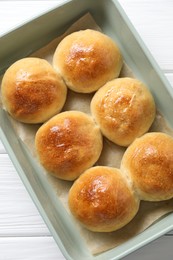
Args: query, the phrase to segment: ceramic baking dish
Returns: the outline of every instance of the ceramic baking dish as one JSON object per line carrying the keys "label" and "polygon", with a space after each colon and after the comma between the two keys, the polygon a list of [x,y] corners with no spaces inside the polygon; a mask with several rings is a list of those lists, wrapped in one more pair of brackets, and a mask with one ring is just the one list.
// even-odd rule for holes
{"label": "ceramic baking dish", "polygon": [[[93,17],[102,30],[118,42],[125,60],[136,76],[147,84],[154,96],[158,108],[164,115],[168,121],[171,127],[173,127],[173,119],[172,115],[173,107],[173,90],[135,30],[117,1],[109,0],[75,0],[71,1],[67,1],[62,5],[40,16],[5,35],[0,40],[0,73],[2,74],[8,66],[16,60],[30,54],[47,43],[58,35],[65,31],[70,25],[85,13],[90,12]],[[72,220],[51,188],[47,183],[36,162],[16,135],[6,112],[0,109],[0,136],[3,143],[23,182],[62,252],[67,259],[98,260],[120,259],[135,250],[173,229],[173,214],[168,215],[159,220],[143,232],[132,239],[113,249],[97,255],[92,255],[74,227]]]}

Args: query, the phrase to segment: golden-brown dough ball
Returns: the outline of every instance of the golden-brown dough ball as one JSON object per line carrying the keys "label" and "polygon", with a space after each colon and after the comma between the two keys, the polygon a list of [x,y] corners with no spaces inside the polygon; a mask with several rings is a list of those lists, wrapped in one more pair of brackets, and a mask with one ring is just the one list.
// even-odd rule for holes
{"label": "golden-brown dough ball", "polygon": [[119,49],[117,45],[111,38],[100,32],[90,29],[85,30],[81,30],[73,33],[67,36],[61,41],[56,50],[54,54],[53,61],[53,65],[56,70],[61,74],[69,88],[76,92],[86,93],[90,93],[98,89],[108,81],[119,76],[120,71],[123,63],[122,56]]}
{"label": "golden-brown dough ball", "polygon": [[106,84],[96,92],[91,102],[91,112],[96,121],[99,125],[104,136],[105,136],[111,141],[121,146],[127,146],[131,143],[138,137],[148,131],[155,117],[156,110],[154,100],[150,92],[147,88],[143,83],[136,79],[130,78],[119,78],[109,82]]}
{"label": "golden-brown dough ball", "polygon": [[121,164],[121,170],[134,182],[134,187],[142,200],[155,201],[160,201],[169,199],[173,197],[173,138],[166,134],[158,132],[151,132],[153,133],[148,133],[137,139],[128,147],[123,157]]}
{"label": "golden-brown dough ball", "polygon": [[68,201],[71,212],[78,221],[88,229],[92,231],[99,232],[110,232],[119,229],[124,226],[131,221],[136,214],[139,208],[139,200],[138,198],[130,187],[126,180],[118,169],[104,166],[97,166],[89,169],[84,172],[74,183],[71,188],[69,192],[69,197]]}
{"label": "golden-brown dough ball", "polygon": [[35,143],[37,153],[39,159],[41,163],[48,172],[58,178],[66,180],[73,180],[77,178],[83,172],[94,164],[98,159],[102,150],[102,136],[99,128],[90,116],[82,112],[76,111],[67,111],[58,114],[52,118],[40,127],[36,134]]}
{"label": "golden-brown dough ball", "polygon": [[28,57],[17,61],[10,66],[5,73],[2,82],[1,90],[2,92],[2,98],[4,106],[11,116],[17,120],[26,123],[40,123],[44,122],[52,116],[59,112],[62,108],[66,100],[67,88],[62,79],[53,68],[46,60],[38,58],[33,57],[33,58]]}

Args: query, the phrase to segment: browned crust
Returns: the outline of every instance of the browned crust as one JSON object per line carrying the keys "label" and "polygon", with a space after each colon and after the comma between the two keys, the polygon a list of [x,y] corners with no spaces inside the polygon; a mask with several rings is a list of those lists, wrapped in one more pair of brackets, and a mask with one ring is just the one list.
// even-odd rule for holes
{"label": "browned crust", "polygon": [[149,200],[154,201],[165,200],[173,197],[173,138],[163,133],[149,133],[140,138],[139,138],[128,148],[123,157],[121,169],[125,171],[130,177],[134,183],[134,186],[137,190],[140,196],[144,200]]}
{"label": "browned crust", "polygon": [[129,222],[133,218],[137,211],[139,206],[139,201],[134,195],[121,175],[121,173],[118,169],[107,167],[99,166],[91,168],[79,177],[73,185],[69,193],[69,206],[73,215],[87,228],[93,231],[102,232],[114,231],[120,228]]}
{"label": "browned crust", "polygon": [[95,124],[93,120],[87,115],[81,112],[73,111],[63,112],[51,119],[39,129],[36,135],[36,146],[39,157],[42,164],[50,173],[59,178],[68,180],[72,180],[76,178],[85,170],[90,167],[96,162],[100,155],[102,148],[102,137],[99,128]]}
{"label": "browned crust", "polygon": [[77,92],[88,93],[92,92],[96,90],[103,85],[108,81],[114,78],[118,77],[122,66],[122,57],[119,49],[112,39],[100,32],[92,30],[82,30],[71,34],[67,36],[61,41],[56,50],[54,54],[53,61],[53,65],[57,71],[59,71],[68,86],[73,90]]}
{"label": "browned crust", "polygon": [[2,95],[3,103],[8,112],[17,120],[27,123],[37,123],[44,122],[52,116],[59,112],[62,108],[65,102],[66,98],[67,89],[63,81],[60,77],[54,70],[49,63],[45,60],[37,58],[25,58],[20,60],[19,60],[9,67],[9,68],[4,75],[2,82]]}
{"label": "browned crust", "polygon": [[147,88],[139,81],[135,79],[129,78],[120,78],[111,81],[106,84],[100,89],[96,93],[93,98],[91,102],[91,110],[92,114],[99,125],[100,125],[102,133],[109,139],[115,143],[124,146],[128,146],[135,138],[140,136],[148,130],[152,123],[155,117],[155,105],[154,100],[151,94]]}

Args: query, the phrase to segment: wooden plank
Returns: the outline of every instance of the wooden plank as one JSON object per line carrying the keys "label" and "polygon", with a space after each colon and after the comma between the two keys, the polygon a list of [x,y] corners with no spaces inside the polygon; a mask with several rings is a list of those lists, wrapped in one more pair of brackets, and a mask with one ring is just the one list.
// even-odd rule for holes
{"label": "wooden plank", "polygon": [[[123,0],[119,1],[129,18],[132,23],[155,58],[163,70],[168,71],[173,71],[173,31],[170,29],[173,28],[173,0],[159,0],[155,1],[145,0]],[[0,8],[0,33],[10,29],[19,24],[25,22],[32,17],[36,16],[47,9],[57,5],[63,2],[62,0],[56,1],[43,1],[44,4],[41,4],[41,1],[35,1],[34,3],[31,1],[11,1],[9,9],[8,1],[2,1],[0,5],[4,8]],[[8,12],[8,19],[5,18]]]}
{"label": "wooden plank", "polygon": [[173,9],[173,0],[164,0],[166,1],[160,0],[155,1],[145,0],[121,0],[120,3],[132,23],[140,35],[146,45],[158,63],[164,71],[173,71],[173,30],[172,32],[173,24],[173,15],[172,17]]}
{"label": "wooden plank", "polygon": [[17,237],[13,238],[0,238],[0,260],[27,260],[25,259],[32,260],[65,260],[65,259],[59,249],[52,237]]}
{"label": "wooden plank", "polygon": [[[3,34],[9,31],[13,30],[13,28],[17,27],[33,18],[34,18],[58,5],[64,1],[62,0],[58,0],[54,1],[10,1],[10,9],[9,6],[9,1],[0,1],[1,8],[0,9],[0,25],[1,23],[0,30],[0,34]],[[8,19],[6,19],[7,17],[7,13],[8,15]]]}
{"label": "wooden plank", "polygon": [[[0,238],[0,260],[22,260],[26,259],[37,260],[63,260],[65,259],[62,254],[59,250],[55,242],[52,237],[17,237],[13,238]],[[167,260],[171,260],[173,255],[172,253],[173,237],[163,237],[154,241],[148,245],[143,247],[129,255],[123,258],[123,260],[158,260],[162,259]]]}
{"label": "wooden plank", "polygon": [[1,154],[0,157],[0,237],[5,236],[21,236],[26,235],[24,236],[50,235],[49,231],[38,211],[25,188],[12,164],[10,160],[6,154]]}

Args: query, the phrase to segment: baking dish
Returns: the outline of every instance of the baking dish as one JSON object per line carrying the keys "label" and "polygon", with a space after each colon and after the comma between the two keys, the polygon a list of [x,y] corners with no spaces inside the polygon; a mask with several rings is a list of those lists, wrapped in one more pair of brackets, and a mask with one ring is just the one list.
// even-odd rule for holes
{"label": "baking dish", "polygon": [[[117,1],[105,0],[82,0],[74,0],[72,1],[67,1],[62,5],[42,15],[14,30],[0,39],[0,68],[2,74],[9,65],[17,59],[21,58],[30,54],[47,43],[52,39],[66,30],[69,26],[86,12],[90,12],[103,31],[117,41],[120,47],[126,62],[133,71],[135,75],[149,86],[155,98],[157,106],[164,115],[173,128],[173,120],[171,112],[173,108],[173,91],[160,69],[143,43]],[[33,159],[30,153],[26,150],[21,141],[17,138],[8,116],[2,109],[0,112],[0,136],[19,174],[50,230],[54,238],[67,259],[101,259],[105,260],[114,259],[119,259],[163,234],[169,231],[173,228],[173,214],[170,214],[158,221],[142,233],[120,246],[95,256],[91,255],[84,242],[80,238],[79,233],[74,229],[73,220],[69,216],[56,196],[51,190],[40,170],[37,164]]]}

